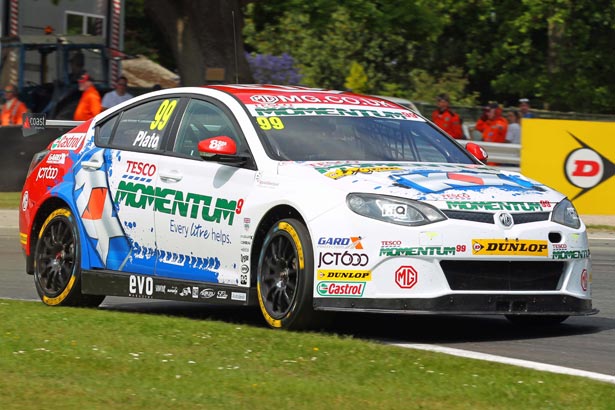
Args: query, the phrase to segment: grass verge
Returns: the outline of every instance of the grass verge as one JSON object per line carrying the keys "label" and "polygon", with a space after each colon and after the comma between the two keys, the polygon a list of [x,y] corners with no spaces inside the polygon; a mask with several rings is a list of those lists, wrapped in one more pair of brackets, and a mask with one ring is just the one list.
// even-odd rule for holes
{"label": "grass verge", "polygon": [[249,408],[254,409],[422,409],[613,409],[615,390],[613,385],[574,377],[420,351],[408,350],[350,338],[316,333],[282,332],[236,324],[154,315],[71,308],[50,308],[37,303],[0,299],[0,406],[3,410],[18,409],[36,409],[46,405],[68,409],[201,409]]}
{"label": "grass verge", "polygon": [[0,192],[0,209],[19,209],[19,205],[21,200],[21,192]]}

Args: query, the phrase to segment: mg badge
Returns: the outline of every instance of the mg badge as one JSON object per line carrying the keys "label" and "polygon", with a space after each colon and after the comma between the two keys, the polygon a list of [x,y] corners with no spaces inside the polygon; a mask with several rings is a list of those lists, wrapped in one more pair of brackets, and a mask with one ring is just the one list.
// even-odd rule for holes
{"label": "mg badge", "polygon": [[505,228],[509,228],[513,226],[514,221],[512,215],[506,212],[502,212],[498,214],[497,213],[496,217],[500,224]]}

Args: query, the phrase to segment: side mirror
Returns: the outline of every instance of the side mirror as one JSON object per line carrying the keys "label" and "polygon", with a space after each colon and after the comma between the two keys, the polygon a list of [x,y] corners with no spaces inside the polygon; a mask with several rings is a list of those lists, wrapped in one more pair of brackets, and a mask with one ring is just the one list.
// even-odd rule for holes
{"label": "side mirror", "polygon": [[202,157],[208,156],[207,157],[218,155],[235,155],[237,151],[236,144],[234,140],[227,136],[218,136],[199,141],[198,146],[198,151]]}
{"label": "side mirror", "polygon": [[201,157],[202,158],[207,161],[215,161],[234,164],[242,164],[247,161],[247,157],[237,154],[237,146],[235,141],[231,138],[227,136],[218,136],[199,141],[198,146],[198,150]]}
{"label": "side mirror", "polygon": [[488,155],[486,151],[479,145],[475,143],[471,142],[470,142],[466,144],[466,150],[475,157],[475,158],[484,163],[488,160]]}

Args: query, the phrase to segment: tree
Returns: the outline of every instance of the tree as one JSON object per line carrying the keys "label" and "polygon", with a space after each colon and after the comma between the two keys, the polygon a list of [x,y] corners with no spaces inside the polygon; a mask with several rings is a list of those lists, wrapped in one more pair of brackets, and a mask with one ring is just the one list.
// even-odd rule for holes
{"label": "tree", "polygon": [[144,7],[147,15],[162,31],[167,45],[171,50],[175,60],[182,84],[188,86],[198,86],[208,82],[251,83],[252,79],[245,55],[242,35],[243,23],[242,6],[249,2],[244,0],[144,0]]}

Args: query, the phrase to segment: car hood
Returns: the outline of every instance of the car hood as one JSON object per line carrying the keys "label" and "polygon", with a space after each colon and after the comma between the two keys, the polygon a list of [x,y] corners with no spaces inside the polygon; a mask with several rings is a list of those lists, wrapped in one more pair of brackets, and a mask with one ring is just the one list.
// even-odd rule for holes
{"label": "car hood", "polygon": [[[512,208],[517,211],[551,210],[552,206],[563,199],[564,195],[536,181],[523,176],[516,172],[506,171],[482,165],[440,164],[422,163],[364,162],[287,162],[281,164],[279,168],[280,175],[299,178],[304,183],[310,180],[321,186],[325,185],[349,192],[359,192],[374,193],[430,202],[440,208],[449,209],[464,209],[464,207],[458,208],[455,202],[479,203],[532,203],[538,205]],[[546,208],[542,210],[540,204]],[[476,208],[466,207],[468,210]]]}

